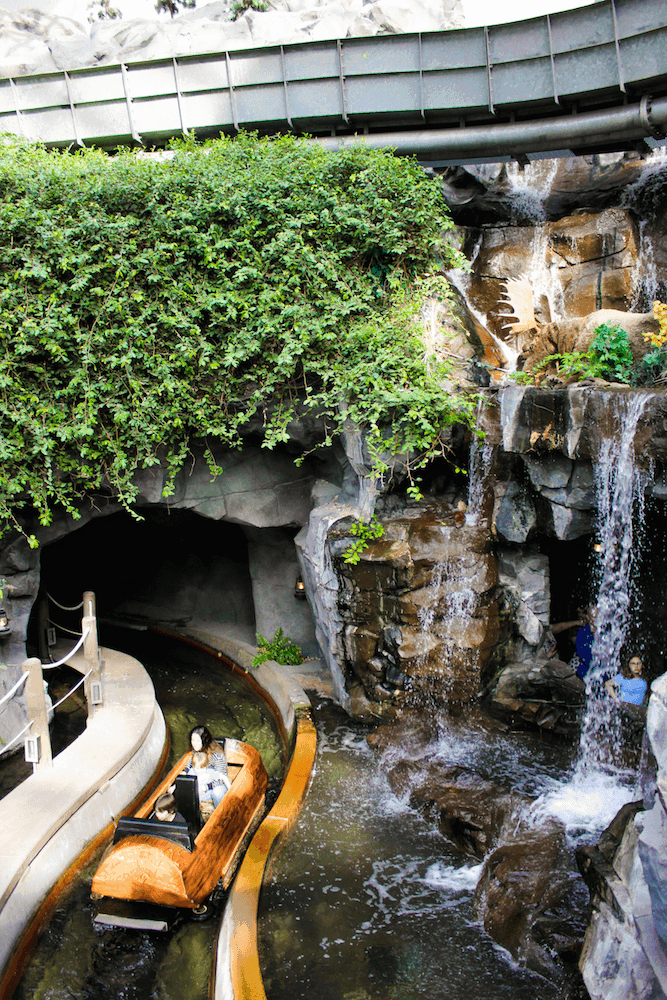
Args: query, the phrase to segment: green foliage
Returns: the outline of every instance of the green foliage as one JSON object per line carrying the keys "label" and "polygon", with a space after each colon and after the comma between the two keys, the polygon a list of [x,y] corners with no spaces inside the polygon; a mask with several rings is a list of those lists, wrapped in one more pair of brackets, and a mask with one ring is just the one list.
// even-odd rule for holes
{"label": "green foliage", "polygon": [[629,383],[634,362],[627,332],[620,325],[604,323],[596,327],[589,353],[607,374],[602,376],[612,380]]}
{"label": "green foliage", "polygon": [[250,9],[258,11],[267,11],[270,5],[262,0],[236,0],[232,3],[231,12],[231,20],[234,21],[246,11]]}
{"label": "green foliage", "polygon": [[156,0],[155,9],[158,14],[165,12],[168,12],[172,18],[179,12],[179,7],[182,7],[186,9],[192,9],[196,7],[196,0]]}
{"label": "green foliage", "polygon": [[560,375],[579,379],[600,378],[613,381],[630,382],[633,378],[634,361],[627,332],[620,325],[604,323],[595,328],[594,337],[588,352],[568,352],[552,354],[546,357],[530,371],[513,373],[512,378],[520,384],[529,384],[539,382],[549,365],[555,364]]}
{"label": "green foliage", "polygon": [[343,561],[348,564],[356,565],[360,560],[361,556],[366,549],[370,541],[383,537],[384,533],[384,527],[374,515],[369,523],[360,520],[354,523],[350,529],[350,534],[358,539],[345,552],[343,556]]}
{"label": "green foliage", "polygon": [[286,137],[267,140],[246,134],[204,144],[177,142],[170,161],[145,160],[127,149],[112,157],[96,149],[62,154],[8,138],[0,148],[0,315],[4,345],[0,360],[0,524],[19,526],[17,511],[34,507],[41,524],[49,524],[56,504],[76,519],[81,498],[102,489],[130,508],[137,492],[131,480],[137,470],[162,462],[172,478],[187,458],[191,439],[240,448],[242,427],[257,415],[264,426],[262,447],[273,448],[288,440],[288,422],[307,412],[325,420],[327,444],[349,419],[366,431],[376,476],[385,474],[391,454],[410,454],[415,467],[445,450],[440,434],[449,423],[473,420],[475,399],[452,393],[443,381],[447,370],[425,352],[415,319],[424,287],[444,282],[434,274],[458,258],[445,242],[452,225],[438,185],[414,161],[358,146],[331,155],[315,144]]}
{"label": "green foliage", "polygon": [[110,0],[92,0],[87,5],[89,23],[94,24],[96,20],[109,20],[122,18],[122,11],[111,6]]}
{"label": "green foliage", "polygon": [[301,649],[283,634],[282,628],[278,628],[272,640],[268,640],[257,633],[258,651],[252,662],[252,666],[259,666],[263,663],[270,660],[282,665],[297,665],[303,662],[304,658]]}

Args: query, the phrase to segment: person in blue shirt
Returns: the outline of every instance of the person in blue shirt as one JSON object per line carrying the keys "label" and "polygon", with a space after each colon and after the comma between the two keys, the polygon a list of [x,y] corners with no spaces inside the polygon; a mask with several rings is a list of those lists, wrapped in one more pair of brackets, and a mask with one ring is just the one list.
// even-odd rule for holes
{"label": "person in blue shirt", "polygon": [[643,669],[643,664],[640,656],[631,656],[626,669],[606,682],[605,686],[609,694],[622,702],[637,705],[643,705],[647,694],[647,681],[642,677]]}
{"label": "person in blue shirt", "polygon": [[578,631],[575,638],[576,658],[572,665],[580,679],[585,679],[591,667],[593,645],[596,628],[597,610],[596,606],[590,606],[587,610],[582,622],[582,626]]}

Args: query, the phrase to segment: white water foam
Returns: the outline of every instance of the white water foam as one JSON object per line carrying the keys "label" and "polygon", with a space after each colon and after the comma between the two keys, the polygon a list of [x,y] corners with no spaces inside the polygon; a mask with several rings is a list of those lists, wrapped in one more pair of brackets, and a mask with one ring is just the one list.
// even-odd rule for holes
{"label": "white water foam", "polygon": [[435,888],[457,893],[472,893],[476,887],[483,870],[483,864],[457,866],[447,865],[439,860],[430,866],[423,877],[424,883]]}
{"label": "white water foam", "polygon": [[628,772],[611,769],[607,771],[600,770],[583,774],[576,772],[570,782],[558,784],[538,797],[533,806],[531,819],[534,826],[539,826],[552,817],[563,823],[570,840],[589,839],[606,828],[623,805],[640,796],[634,786],[634,777]]}

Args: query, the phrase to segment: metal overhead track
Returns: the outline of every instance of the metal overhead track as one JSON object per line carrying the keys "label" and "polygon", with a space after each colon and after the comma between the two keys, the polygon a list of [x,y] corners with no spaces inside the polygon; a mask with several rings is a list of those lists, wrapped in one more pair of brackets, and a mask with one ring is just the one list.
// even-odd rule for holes
{"label": "metal overhead track", "polygon": [[248,129],[266,133],[308,134],[331,149],[359,140],[441,162],[464,162],[484,158],[500,159],[547,151],[588,152],[631,148],[647,138],[661,141],[667,129],[667,3],[663,0],[604,0],[590,6],[514,23],[480,28],[297,43],[0,79],[0,130],[43,141],[49,146],[140,144],[159,147],[174,136],[193,133],[202,137]]}

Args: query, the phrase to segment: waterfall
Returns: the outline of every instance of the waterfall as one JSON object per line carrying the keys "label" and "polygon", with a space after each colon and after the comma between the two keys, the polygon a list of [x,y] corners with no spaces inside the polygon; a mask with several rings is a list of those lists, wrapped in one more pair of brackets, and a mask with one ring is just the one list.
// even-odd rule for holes
{"label": "waterfall", "polygon": [[634,442],[637,426],[649,398],[650,393],[634,393],[628,397],[616,397],[619,403],[622,398],[626,405],[617,406],[615,423],[620,424],[617,433],[603,442],[596,465],[596,489],[598,500],[598,537],[601,548],[598,570],[597,622],[592,651],[592,665],[587,677],[587,707],[580,744],[580,765],[581,769],[605,767],[611,760],[611,743],[615,743],[617,712],[616,702],[606,693],[604,682],[621,670],[621,654],[625,647],[631,622],[631,606],[633,594],[633,569],[640,543],[644,514],[644,496],[649,477],[647,473],[636,465]]}
{"label": "waterfall", "polygon": [[485,400],[480,399],[477,405],[475,423],[469,451],[468,488],[468,508],[466,516],[466,524],[473,526],[477,525],[482,510],[487,478],[490,471],[493,458],[493,447],[487,438],[480,439],[480,426],[483,410],[486,404]]}
{"label": "waterfall", "polygon": [[547,217],[545,202],[549,195],[558,169],[558,159],[552,159],[533,161],[522,167],[517,163],[507,163],[506,174],[512,202],[512,223],[516,224],[520,219],[527,219],[533,222],[545,222]]}
{"label": "waterfall", "polygon": [[654,301],[661,298],[661,289],[657,270],[652,239],[647,231],[647,219],[642,219],[639,224],[639,243],[638,256],[632,273],[633,287],[633,294],[630,308],[630,312],[650,312]]}
{"label": "waterfall", "polygon": [[533,812],[534,823],[541,823],[546,816],[555,816],[562,821],[575,841],[607,826],[619,809],[635,795],[636,775],[622,769],[614,759],[614,751],[619,745],[618,705],[605,690],[604,681],[620,671],[622,654],[631,634],[633,591],[633,571],[641,540],[644,512],[644,495],[651,474],[636,466],[634,442],[638,425],[651,394],[635,392],[627,396],[611,396],[610,405],[614,407],[611,436],[604,441],[596,465],[596,487],[598,499],[598,538],[601,550],[597,568],[597,625],[592,652],[592,665],[587,677],[587,706],[583,722],[577,763],[569,780],[556,785],[537,800]]}

